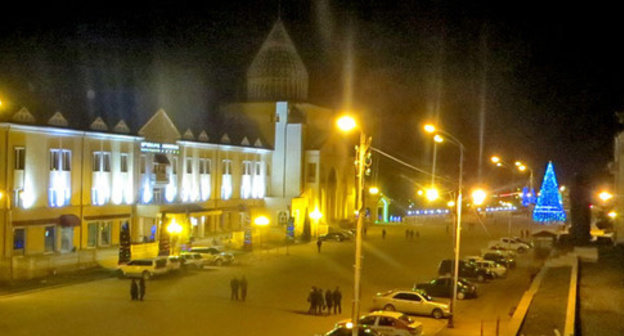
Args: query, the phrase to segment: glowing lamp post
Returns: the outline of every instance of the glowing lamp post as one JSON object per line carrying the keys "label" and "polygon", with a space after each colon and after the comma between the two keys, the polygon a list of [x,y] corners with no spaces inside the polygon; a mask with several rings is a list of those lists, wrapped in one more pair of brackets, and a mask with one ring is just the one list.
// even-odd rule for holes
{"label": "glowing lamp post", "polygon": [[606,202],[610,200],[614,197],[613,194],[607,191],[603,191],[598,194],[599,199],[603,202]]}
{"label": "glowing lamp post", "polygon": [[[360,296],[361,264],[362,234],[363,220],[365,215],[364,200],[365,181],[364,176],[367,169],[367,154],[370,147],[371,139],[366,136],[360,126],[360,135],[359,144],[356,149],[357,181],[357,216],[356,233],[355,256],[354,279],[354,296],[352,318],[353,323],[352,336],[358,336],[358,321],[360,309]],[[340,130],[344,132],[349,132],[357,127],[355,119],[349,116],[343,116],[337,120],[337,125]]]}
{"label": "glowing lamp post", "polygon": [[171,221],[166,228],[166,230],[170,235],[172,238],[172,249],[174,252],[177,251],[177,243],[179,236],[183,229],[181,225],[176,222],[175,218],[172,218]]}
{"label": "glowing lamp post", "polygon": [[[270,222],[267,216],[259,216],[254,219],[254,225],[260,228],[268,226]],[[259,232],[258,239],[259,237],[259,245],[261,249],[262,247],[261,231],[257,231]]]}
{"label": "glowing lamp post", "polygon": [[459,265],[459,253],[460,247],[461,225],[462,204],[463,172],[464,144],[451,134],[438,128],[431,124],[424,125],[425,132],[435,135],[434,136],[434,141],[438,142],[435,138],[438,137],[442,140],[442,135],[446,136],[450,141],[458,146],[460,154],[459,159],[459,169],[458,188],[456,205],[457,207],[457,218],[455,230],[454,255],[453,289],[453,295],[451,301],[450,310],[451,314],[448,321],[448,327],[454,327],[454,317],[457,294],[457,289]]}

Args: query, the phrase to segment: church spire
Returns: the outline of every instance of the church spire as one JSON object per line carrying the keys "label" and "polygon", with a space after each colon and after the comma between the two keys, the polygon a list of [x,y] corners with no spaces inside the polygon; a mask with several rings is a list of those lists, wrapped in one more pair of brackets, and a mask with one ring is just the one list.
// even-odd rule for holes
{"label": "church spire", "polygon": [[278,19],[254,59],[247,72],[247,91],[248,99],[253,101],[306,100],[308,92],[308,75],[307,70],[281,20]]}

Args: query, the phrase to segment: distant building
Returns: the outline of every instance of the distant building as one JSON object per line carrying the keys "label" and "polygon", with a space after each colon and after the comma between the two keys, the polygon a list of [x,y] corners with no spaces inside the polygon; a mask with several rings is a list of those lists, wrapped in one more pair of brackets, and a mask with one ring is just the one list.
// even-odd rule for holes
{"label": "distant building", "polygon": [[612,172],[614,176],[614,194],[615,210],[618,215],[615,219],[615,231],[616,241],[620,243],[624,242],[624,198],[621,196],[624,195],[624,132],[621,132],[615,136],[614,143],[614,159],[612,167]]}
{"label": "distant building", "polygon": [[199,243],[243,245],[253,231],[253,218],[261,214],[270,217],[269,231],[276,240],[283,240],[288,229],[297,237],[308,234],[312,237],[327,232],[328,227],[354,215],[353,151],[347,140],[332,129],[336,111],[307,103],[308,83],[307,71],[282,23],[278,20],[247,71],[248,101],[221,106],[231,133],[210,134],[202,130],[180,132],[165,110],[159,110],[137,131],[133,132],[123,119],[110,126],[99,116],[87,127],[69,127],[70,123],[59,111],[44,119],[44,111],[30,111],[25,107],[4,118],[0,125],[0,209],[1,237],[0,280],[29,278],[112,260],[116,263],[123,230],[129,233],[132,258],[173,252],[181,246],[168,246],[167,225],[174,221],[182,225],[179,244]]}

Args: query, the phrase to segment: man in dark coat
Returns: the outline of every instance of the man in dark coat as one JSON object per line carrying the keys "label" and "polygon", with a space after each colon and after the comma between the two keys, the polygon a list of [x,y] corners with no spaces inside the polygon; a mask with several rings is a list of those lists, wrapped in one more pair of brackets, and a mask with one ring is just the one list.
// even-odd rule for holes
{"label": "man in dark coat", "polygon": [[322,252],[321,251],[322,241],[321,239],[317,239],[317,243],[316,243],[317,245],[318,253]]}
{"label": "man in dark coat", "polygon": [[132,279],[130,292],[131,296],[131,300],[138,300],[138,286],[136,280],[137,279]]}
{"label": "man in dark coat", "polygon": [[385,239],[386,235],[386,230],[384,229],[386,228],[382,229],[382,239]]}
{"label": "man in dark coat", "polygon": [[244,275],[243,275],[239,282],[239,284],[241,292],[241,300],[244,301],[245,301],[247,293],[247,281]]}
{"label": "man in dark coat", "polygon": [[342,295],[340,290],[337,286],[333,293],[333,298],[334,314],[339,313],[341,313],[341,303]]}
{"label": "man in dark coat", "polygon": [[139,300],[142,301],[143,301],[145,294],[146,289],[145,280],[144,278],[141,278],[139,282]]}
{"label": "man in dark coat", "polygon": [[235,278],[233,278],[230,283],[231,289],[231,300],[238,300],[238,294],[239,284],[239,280]]}
{"label": "man in dark coat", "polygon": [[324,293],[322,289],[320,288],[318,288],[316,292],[316,302],[317,300],[316,306],[317,310],[316,312],[317,314],[321,314],[325,307]]}
{"label": "man in dark coat", "polygon": [[327,313],[328,315],[332,313],[333,299],[333,291],[332,293],[331,289],[327,289],[327,290],[325,293],[325,302],[327,309]]}
{"label": "man in dark coat", "polygon": [[310,304],[308,312],[310,314],[315,314],[316,312],[316,302],[317,304],[316,295],[316,287],[313,286],[310,291],[308,296],[307,300]]}

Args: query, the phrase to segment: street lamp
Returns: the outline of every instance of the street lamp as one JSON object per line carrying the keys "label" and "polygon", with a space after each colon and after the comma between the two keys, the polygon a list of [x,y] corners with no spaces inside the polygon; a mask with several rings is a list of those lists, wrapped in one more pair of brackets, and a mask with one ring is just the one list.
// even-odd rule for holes
{"label": "street lamp", "polygon": [[607,191],[603,191],[598,194],[600,195],[598,195],[601,200],[601,201],[606,202],[613,198],[614,197],[613,194]]}
{"label": "street lamp", "polygon": [[474,191],[473,189],[472,196],[473,204],[478,206],[483,204],[487,196],[486,192],[482,189],[475,189]]}
{"label": "street lamp", "polygon": [[[254,225],[260,228],[268,226],[270,222],[269,218],[265,216],[262,215],[257,217],[254,220]],[[258,240],[259,238],[259,246],[261,250],[262,248],[261,229],[259,229]]]}
{"label": "street lamp", "polygon": [[449,138],[450,141],[458,146],[460,151],[459,164],[459,168],[458,189],[456,205],[457,207],[457,218],[455,230],[454,255],[453,291],[450,308],[450,316],[448,322],[448,327],[453,328],[454,326],[454,309],[456,305],[459,262],[460,239],[461,231],[462,194],[464,146],[458,139],[449,133],[442,130],[438,129],[432,124],[428,124],[424,126],[425,132],[440,136],[444,135]]}
{"label": "street lamp", "polygon": [[183,229],[181,225],[176,222],[175,218],[172,218],[166,229],[168,233],[172,236],[173,245],[172,247],[173,251],[173,255],[176,255],[177,248],[176,248],[179,236]]}
{"label": "street lamp", "polygon": [[[352,333],[353,336],[358,336],[358,321],[360,309],[360,295],[361,265],[362,233],[363,221],[365,214],[364,201],[364,197],[365,182],[364,175],[367,169],[367,154],[369,150],[372,138],[367,137],[360,126],[359,144],[356,148],[357,182],[357,216],[356,233],[355,256],[354,279],[354,297],[352,317],[353,326]],[[340,130],[344,132],[349,132],[357,127],[355,119],[349,116],[342,116],[337,121],[337,125]]]}

